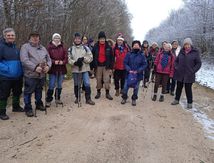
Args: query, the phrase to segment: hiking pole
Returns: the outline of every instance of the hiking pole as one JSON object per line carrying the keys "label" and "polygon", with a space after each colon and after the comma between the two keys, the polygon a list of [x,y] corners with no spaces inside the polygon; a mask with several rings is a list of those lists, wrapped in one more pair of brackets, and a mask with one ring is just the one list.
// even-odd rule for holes
{"label": "hiking pole", "polygon": [[45,90],[45,97],[44,95],[45,99],[45,115],[47,115],[47,109],[46,105],[47,105],[46,101],[46,97],[47,87],[47,74],[45,72],[45,82],[44,80],[45,86],[44,84]]}
{"label": "hiking pole", "polygon": [[82,74],[80,71],[81,71],[81,67],[79,67],[78,80],[78,108],[81,107],[81,91],[80,93],[81,88]]}

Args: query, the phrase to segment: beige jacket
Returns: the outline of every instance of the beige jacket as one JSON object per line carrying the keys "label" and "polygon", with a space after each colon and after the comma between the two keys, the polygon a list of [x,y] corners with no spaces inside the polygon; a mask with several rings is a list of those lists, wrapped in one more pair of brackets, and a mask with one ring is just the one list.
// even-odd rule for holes
{"label": "beige jacket", "polygon": [[[72,66],[72,73],[78,73],[90,71],[90,65],[89,65],[92,61],[93,60],[93,56],[89,48],[86,46],[81,45],[77,46],[73,45],[75,46],[72,46],[72,47],[68,49],[68,54],[69,64],[73,65]],[[77,58],[82,58],[80,57],[84,57],[83,65],[80,71],[79,68],[79,67],[74,65],[74,61],[75,62],[79,59]]]}

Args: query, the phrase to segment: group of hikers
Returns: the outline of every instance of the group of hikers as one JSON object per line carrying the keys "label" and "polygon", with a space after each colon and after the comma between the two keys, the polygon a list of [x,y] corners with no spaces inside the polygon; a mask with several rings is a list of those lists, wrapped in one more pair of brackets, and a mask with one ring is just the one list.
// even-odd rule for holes
{"label": "group of hikers", "polygon": [[[189,38],[184,39],[182,48],[179,46],[179,42],[175,40],[171,42],[164,41],[160,47],[155,41],[149,47],[149,42],[145,40],[142,44],[139,40],[134,40],[130,47],[121,32],[117,35],[115,44],[108,41],[104,31],[98,33],[98,41],[94,44],[93,40],[89,39],[85,36],[82,37],[80,33],[75,33],[73,38],[71,47],[67,49],[62,41],[61,35],[57,33],[52,34],[52,39],[46,49],[41,43],[39,32],[32,32],[29,36],[28,42],[21,46],[20,51],[15,44],[16,37],[14,29],[10,28],[6,28],[3,32],[3,38],[0,42],[0,119],[5,120],[9,119],[6,110],[8,99],[12,92],[12,112],[24,112],[29,118],[35,115],[31,102],[33,93],[35,98],[35,110],[46,111],[46,107],[51,107],[51,103],[55,97],[55,104],[64,105],[61,99],[62,89],[62,85],[65,74],[67,74],[66,64],[72,65],[72,77],[74,81],[75,104],[81,104],[81,91],[84,89],[86,104],[95,105],[91,97],[91,89],[90,78],[96,77],[96,86],[97,92],[95,99],[101,98],[101,89],[105,88],[105,97],[109,100],[114,100],[110,93],[111,76],[114,80],[115,90],[115,96],[122,96],[121,104],[126,104],[128,97],[128,92],[129,88],[133,88],[132,102],[132,106],[136,106],[136,102],[141,81],[144,88],[147,89],[150,83],[154,82],[153,95],[152,100],[156,102],[159,87],[162,87],[159,99],[160,103],[164,101],[164,94],[170,93],[173,97],[175,93],[175,98],[171,105],[178,105],[184,85],[187,98],[187,108],[191,110],[193,101],[192,90],[192,85],[195,81],[195,73],[200,69],[201,65],[200,54],[193,46],[192,40]],[[46,90],[45,102],[42,101],[42,91],[44,86],[47,82],[46,77],[48,73],[48,89]],[[20,97],[24,86],[23,92],[24,108],[20,107]]]}

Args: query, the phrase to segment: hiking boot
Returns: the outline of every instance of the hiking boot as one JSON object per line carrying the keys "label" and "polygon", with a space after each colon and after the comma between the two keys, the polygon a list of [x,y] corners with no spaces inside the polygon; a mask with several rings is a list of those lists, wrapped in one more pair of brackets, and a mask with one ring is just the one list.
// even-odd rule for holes
{"label": "hiking boot", "polygon": [[159,99],[159,102],[163,102],[164,100],[164,96],[162,94]]}
{"label": "hiking boot", "polygon": [[54,101],[56,102],[54,103],[61,105],[63,105],[63,102],[59,99]]}
{"label": "hiking boot", "polygon": [[51,102],[46,102],[46,107],[50,107],[51,106]]}
{"label": "hiking boot", "polygon": [[192,103],[188,103],[187,105],[187,109],[192,109]]}
{"label": "hiking boot", "polygon": [[157,99],[157,95],[153,95],[152,100],[152,101],[156,101]]}
{"label": "hiking boot", "polygon": [[95,102],[90,99],[88,99],[87,101],[86,99],[86,104],[93,105],[95,105]]}
{"label": "hiking boot", "polygon": [[171,104],[172,105],[178,105],[179,103],[179,101],[178,100],[174,100]]}
{"label": "hiking boot", "polygon": [[119,88],[118,90],[116,90],[115,96],[117,96],[117,98],[120,94]]}
{"label": "hiking boot", "polygon": [[122,99],[121,104],[125,105],[124,104],[126,103],[126,99]]}
{"label": "hiking boot", "polygon": [[171,92],[170,95],[173,96],[175,95],[174,92]]}
{"label": "hiking boot", "polygon": [[34,110],[30,109],[26,111],[25,112],[26,116],[29,117],[33,117],[34,115],[33,111]]}
{"label": "hiking boot", "polygon": [[0,119],[4,120],[8,120],[9,118],[9,117],[6,113],[6,109],[1,109],[0,112]]}
{"label": "hiking boot", "polygon": [[24,109],[20,106],[15,106],[17,107],[14,106],[12,110],[12,112],[24,112]]}
{"label": "hiking boot", "polygon": [[113,100],[113,99],[109,93],[107,93],[106,96],[107,99],[112,100]]}
{"label": "hiking boot", "polygon": [[95,99],[99,99],[101,95],[101,93],[102,92],[98,91],[96,97],[95,95]]}
{"label": "hiking boot", "polygon": [[36,109],[42,111],[46,111],[46,109],[43,104],[39,104],[41,105],[36,105]]}
{"label": "hiking boot", "polygon": [[136,106],[136,100],[132,100],[132,106]]}

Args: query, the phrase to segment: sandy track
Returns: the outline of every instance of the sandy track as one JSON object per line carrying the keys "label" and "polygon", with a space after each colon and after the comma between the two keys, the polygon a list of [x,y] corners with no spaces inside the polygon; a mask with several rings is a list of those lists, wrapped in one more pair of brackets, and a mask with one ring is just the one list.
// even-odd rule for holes
{"label": "sandy track", "polygon": [[[96,106],[89,106],[83,103],[82,109],[73,104],[74,98],[70,91],[74,91],[69,81],[64,83],[65,88],[63,94],[65,106],[56,108],[54,104],[48,111],[48,116],[42,112],[38,112],[38,118],[28,118],[21,113],[12,113],[9,111],[10,121],[0,121],[0,162],[56,162],[89,163],[203,163],[214,163],[214,140],[206,138],[202,125],[195,120],[190,112],[182,109],[180,105],[173,107],[169,104],[173,98],[167,94],[165,103],[151,102],[151,84],[144,100],[143,98],[146,92],[141,89],[139,99],[137,102],[137,107],[131,107],[130,99],[126,105],[120,105],[121,97],[114,97],[114,101],[108,101],[104,96],[104,91],[100,100],[95,100]],[[214,94],[213,91],[207,91],[201,87],[195,87],[196,98],[200,99],[202,91],[204,96],[212,98]],[[213,117],[213,111],[207,111],[212,119]],[[112,95],[115,93],[112,88]]]}

